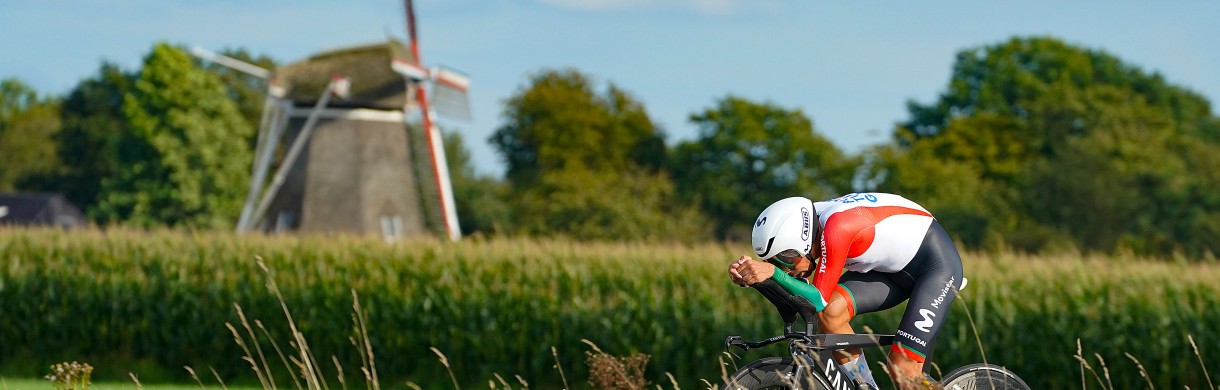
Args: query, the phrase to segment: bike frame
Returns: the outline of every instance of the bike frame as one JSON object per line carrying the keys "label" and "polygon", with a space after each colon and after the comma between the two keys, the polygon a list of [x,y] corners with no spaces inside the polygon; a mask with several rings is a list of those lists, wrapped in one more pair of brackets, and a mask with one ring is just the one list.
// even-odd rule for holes
{"label": "bike frame", "polygon": [[[784,334],[755,342],[744,341],[740,336],[729,336],[725,342],[725,349],[734,357],[740,359],[737,355],[733,354],[730,347],[738,347],[744,351],[763,347],[783,341],[789,341],[789,352],[796,364],[795,372],[791,373],[797,379],[816,374],[807,370],[816,369],[834,390],[847,390],[855,388],[856,383],[841,372],[833,354],[835,350],[888,346],[893,342],[894,335],[848,334],[823,334],[818,331],[817,311],[806,298],[790,294],[771,279],[752,286],[775,306],[785,324]],[[804,331],[797,331],[795,322],[798,313],[806,325]],[[811,359],[815,364],[808,364]]]}
{"label": "bike frame", "polygon": [[[855,383],[841,372],[834,356],[835,350],[886,346],[891,345],[894,335],[842,334],[816,334],[812,336],[802,332],[793,332],[755,342],[744,341],[740,336],[731,336],[726,339],[726,348],[737,347],[744,351],[763,347],[783,341],[789,340],[789,352],[796,364],[796,370],[792,374],[794,378],[802,378],[810,374],[809,369],[814,369],[824,377],[833,389],[854,389]],[[815,363],[811,366],[807,363],[811,361]],[[741,358],[734,354],[735,358]]]}

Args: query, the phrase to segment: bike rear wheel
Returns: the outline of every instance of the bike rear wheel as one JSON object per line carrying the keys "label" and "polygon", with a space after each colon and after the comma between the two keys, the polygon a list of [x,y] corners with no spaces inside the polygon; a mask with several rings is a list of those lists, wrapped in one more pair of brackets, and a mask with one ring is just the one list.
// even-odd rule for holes
{"label": "bike rear wheel", "polygon": [[801,378],[797,377],[795,364],[792,358],[770,357],[765,357],[750,363],[742,367],[730,376],[722,387],[723,389],[738,390],[783,389],[789,390],[802,389],[830,389],[829,383],[816,372],[810,372]]}
{"label": "bike rear wheel", "polygon": [[1014,373],[1000,366],[988,364],[972,364],[953,370],[939,381],[945,390],[970,390],[974,389],[983,390],[1005,390],[1009,389],[1018,390],[1031,390],[1028,385]]}

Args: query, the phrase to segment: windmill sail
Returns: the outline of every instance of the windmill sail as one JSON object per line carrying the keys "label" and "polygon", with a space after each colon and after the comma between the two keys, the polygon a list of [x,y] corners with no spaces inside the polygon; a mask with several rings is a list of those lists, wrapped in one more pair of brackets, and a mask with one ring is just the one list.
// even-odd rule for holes
{"label": "windmill sail", "polygon": [[472,119],[468,93],[469,79],[465,74],[446,67],[436,67],[432,72],[434,83],[432,104],[438,115],[451,119],[468,121]]}

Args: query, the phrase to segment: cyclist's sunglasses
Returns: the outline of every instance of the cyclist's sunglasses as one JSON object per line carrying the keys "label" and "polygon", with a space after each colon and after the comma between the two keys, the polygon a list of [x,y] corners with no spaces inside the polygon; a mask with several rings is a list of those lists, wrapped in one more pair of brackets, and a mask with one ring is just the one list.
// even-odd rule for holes
{"label": "cyclist's sunglasses", "polygon": [[798,258],[802,257],[795,249],[790,249],[778,253],[767,260],[768,262],[789,268],[795,268],[795,263]]}

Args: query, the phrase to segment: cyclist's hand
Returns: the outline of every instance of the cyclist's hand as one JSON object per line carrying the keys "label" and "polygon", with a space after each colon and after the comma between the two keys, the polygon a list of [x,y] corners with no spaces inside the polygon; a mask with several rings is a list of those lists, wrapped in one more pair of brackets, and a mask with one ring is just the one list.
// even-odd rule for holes
{"label": "cyclist's hand", "polygon": [[749,286],[771,278],[775,270],[775,266],[765,262],[754,260],[746,256],[741,256],[738,260],[730,263],[728,272],[732,281],[736,284],[743,287]]}
{"label": "cyclist's hand", "polygon": [[747,285],[743,280],[741,275],[737,269],[744,263],[751,259],[747,256],[743,255],[733,262],[729,264],[728,268],[728,272],[732,283],[741,287],[746,287]]}

